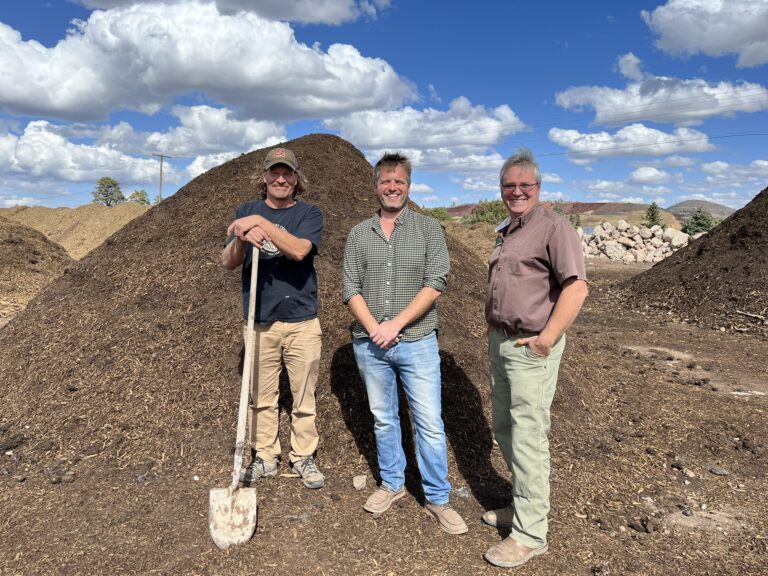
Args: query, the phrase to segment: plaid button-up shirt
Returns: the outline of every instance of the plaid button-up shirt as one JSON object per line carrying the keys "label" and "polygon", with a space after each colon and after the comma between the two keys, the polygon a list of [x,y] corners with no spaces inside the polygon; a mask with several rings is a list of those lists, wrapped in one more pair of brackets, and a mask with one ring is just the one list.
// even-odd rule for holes
{"label": "plaid button-up shirt", "polygon": [[[379,323],[393,318],[409,304],[423,287],[430,287],[442,293],[446,290],[450,262],[442,228],[437,219],[409,210],[406,206],[396,220],[394,231],[388,241],[381,227],[378,215],[360,223],[351,230],[347,240],[344,257],[343,300],[346,304],[356,294],[362,295],[370,312]],[[426,313],[403,330],[403,341],[415,341],[429,334],[437,328],[437,310],[434,303]],[[359,322],[355,321],[353,327],[353,338],[369,337],[368,333]]]}

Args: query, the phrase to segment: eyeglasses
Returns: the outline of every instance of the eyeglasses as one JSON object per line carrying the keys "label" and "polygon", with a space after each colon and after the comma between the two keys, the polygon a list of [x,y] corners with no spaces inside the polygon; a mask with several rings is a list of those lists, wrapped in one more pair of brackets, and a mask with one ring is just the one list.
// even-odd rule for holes
{"label": "eyeglasses", "polygon": [[267,178],[271,180],[277,180],[282,177],[285,180],[290,180],[296,176],[295,172],[288,170],[278,170],[274,171],[269,169],[266,174]]}
{"label": "eyeglasses", "polygon": [[501,186],[504,191],[509,192],[514,192],[518,188],[525,193],[532,191],[539,183],[524,183],[520,184],[506,183]]}

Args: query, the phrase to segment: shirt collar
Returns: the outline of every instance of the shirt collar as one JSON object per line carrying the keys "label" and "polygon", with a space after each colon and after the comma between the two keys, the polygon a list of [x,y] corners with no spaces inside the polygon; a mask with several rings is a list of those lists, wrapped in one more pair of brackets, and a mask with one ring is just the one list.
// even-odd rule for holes
{"label": "shirt collar", "polygon": [[538,203],[527,212],[521,216],[513,218],[510,216],[506,217],[495,229],[496,233],[504,233],[509,227],[513,223],[515,228],[524,226],[538,213],[542,206],[540,203]]}

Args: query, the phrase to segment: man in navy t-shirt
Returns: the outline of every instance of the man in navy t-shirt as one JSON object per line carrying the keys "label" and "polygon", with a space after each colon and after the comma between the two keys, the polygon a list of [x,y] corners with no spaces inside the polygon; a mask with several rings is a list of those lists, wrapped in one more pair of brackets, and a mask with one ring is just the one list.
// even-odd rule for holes
{"label": "man in navy t-shirt", "polygon": [[244,203],[236,210],[236,218],[227,228],[228,242],[222,253],[222,265],[229,270],[242,266],[243,316],[247,320],[253,247],[258,248],[258,268],[255,319],[255,362],[251,382],[252,405],[250,419],[252,461],[242,474],[242,480],[248,484],[261,477],[275,477],[282,452],[278,436],[278,403],[281,362],[287,367],[292,395],[290,464],[308,488],[321,488],[326,480],[313,459],[318,445],[315,397],[321,349],[321,330],[317,315],[317,278],[313,260],[321,244],[324,216],[318,207],[301,202],[295,198],[308,188],[306,180],[299,170],[298,162],[293,152],[285,148],[275,148],[267,154],[257,180],[262,199]]}

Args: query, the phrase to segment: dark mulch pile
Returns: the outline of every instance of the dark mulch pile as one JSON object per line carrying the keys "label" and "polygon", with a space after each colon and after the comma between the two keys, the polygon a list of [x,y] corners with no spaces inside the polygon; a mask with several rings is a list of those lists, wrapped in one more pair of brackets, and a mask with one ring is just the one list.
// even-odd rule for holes
{"label": "dark mulch pile", "polygon": [[[509,476],[491,438],[483,314],[486,266],[453,235],[447,236],[452,265],[448,293],[439,301],[445,412],[453,503],[470,524],[470,532],[458,538],[443,534],[425,514],[411,447],[408,495],[379,519],[363,512],[362,505],[376,477],[372,422],[351,351],[348,312],[340,302],[341,264],[348,229],[375,211],[371,166],[351,144],[329,135],[312,135],[289,142],[312,184],[306,200],[322,207],[327,221],[319,268],[323,357],[318,393],[320,444],[318,460],[329,480],[322,490],[308,491],[282,467],[278,478],[259,483],[259,526],[252,542],[220,552],[208,537],[208,490],[229,485],[242,358],[239,275],[218,266],[226,228],[238,204],[252,196],[249,178],[266,151],[248,153],[206,173],[119,231],[53,283],[0,333],[0,542],[0,574],[55,574],[438,574],[495,573],[481,555],[503,535],[478,523],[484,509],[509,502]],[[553,510],[551,520],[551,552],[525,568],[529,574],[755,574],[766,566],[765,431],[759,427],[765,405],[683,385],[693,369],[669,367],[666,359],[650,360],[627,342],[654,329],[638,314],[619,319],[598,283],[571,337],[553,413]],[[704,523],[703,504],[732,518],[726,538],[718,530],[679,525],[685,510]],[[733,341],[725,358],[747,367],[742,340]],[[675,334],[676,345],[697,348],[706,335]],[[728,477],[706,477],[711,461],[731,471]],[[367,474],[368,489],[355,492],[352,477]],[[750,341],[748,352],[764,358],[765,344]],[[698,480],[685,484],[681,465],[696,471]],[[721,359],[707,365],[715,378]],[[696,410],[680,409],[691,398]]]}
{"label": "dark mulch pile", "polygon": [[726,219],[710,233],[700,238],[653,266],[650,270],[633,278],[627,283],[633,303],[672,312],[684,320],[707,327],[756,332],[768,335],[768,187],[749,203]]}
{"label": "dark mulch pile", "polygon": [[7,320],[21,310],[36,293],[53,279],[62,274],[66,267],[72,264],[72,259],[61,246],[51,241],[38,231],[19,223],[0,216],[0,326],[4,325]]}

